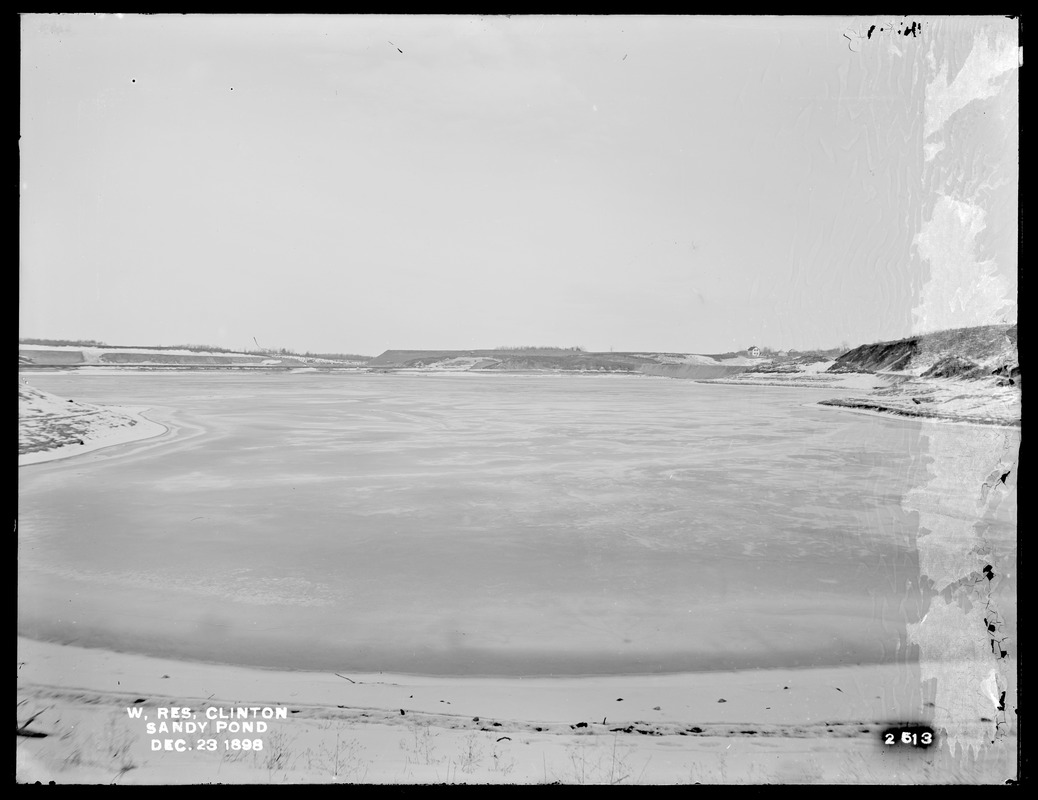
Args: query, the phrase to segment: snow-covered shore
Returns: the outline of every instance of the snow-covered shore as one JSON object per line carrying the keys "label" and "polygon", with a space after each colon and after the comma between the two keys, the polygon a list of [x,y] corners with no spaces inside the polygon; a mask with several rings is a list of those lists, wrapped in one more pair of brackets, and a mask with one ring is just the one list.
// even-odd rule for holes
{"label": "snow-covered shore", "polygon": [[820,401],[820,405],[854,411],[866,411],[910,418],[989,425],[1020,426],[1021,389],[1018,381],[1011,384],[995,376],[978,379],[948,378],[926,378],[910,373],[825,372],[835,362],[821,362],[795,371],[771,372],[746,372],[732,377],[701,381],[707,383],[749,386],[769,386],[799,388],[828,388],[853,392],[836,398]]}
{"label": "snow-covered shore", "polygon": [[[500,784],[863,783],[1000,782],[1015,772],[1012,740],[990,749],[979,764],[936,749],[925,757],[901,758],[882,742],[886,722],[910,713],[893,699],[891,688],[911,678],[912,665],[899,664],[664,675],[573,678],[455,678],[378,674],[288,672],[175,661],[19,639],[17,775],[20,781],[103,783],[477,783]],[[267,723],[244,732],[216,725],[240,708],[256,708],[246,718]]]}
{"label": "snow-covered shore", "polygon": [[138,441],[165,434],[167,427],[142,415],[148,409],[139,407],[98,406],[61,398],[24,383],[19,383],[19,466],[40,463],[82,454],[110,446]]}

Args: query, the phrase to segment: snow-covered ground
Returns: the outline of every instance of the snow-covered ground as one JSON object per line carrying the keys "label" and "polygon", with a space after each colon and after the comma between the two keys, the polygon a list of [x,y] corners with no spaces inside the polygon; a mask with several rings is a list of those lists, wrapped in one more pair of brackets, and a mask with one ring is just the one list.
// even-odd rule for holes
{"label": "snow-covered ground", "polygon": [[500,359],[483,356],[477,356],[475,357],[457,357],[433,363],[424,368],[428,370],[447,371],[466,371],[474,368],[478,365],[495,364],[500,363]]}
{"label": "snow-covered ground", "polygon": [[[819,387],[823,388],[864,389],[882,388],[889,385],[890,381],[882,376],[860,373],[829,373],[825,372],[836,362],[832,361],[822,361],[809,364],[792,364],[788,366],[796,371],[784,372],[746,372],[728,377],[713,379],[709,382],[739,385],[769,385],[805,388]],[[762,364],[762,359],[740,359],[750,364],[757,365]],[[732,361],[725,361],[726,365]]]}
{"label": "snow-covered ground", "polygon": [[884,412],[908,417],[1002,425],[1019,425],[1021,410],[1021,390],[1019,384],[1000,386],[997,377],[976,380],[921,378],[911,372],[845,373],[829,373],[825,371],[835,362],[830,361],[801,366],[797,372],[767,373],[748,372],[707,382],[737,385],[756,385],[804,388],[813,387],[861,391],[857,396],[836,398],[823,404],[850,410]]}
{"label": "snow-covered ground", "polygon": [[[514,679],[442,678],[384,674],[286,672],[183,662],[18,639],[18,725],[42,737],[18,736],[15,771],[20,782],[161,784],[218,783],[308,783],[643,784],[806,783],[871,784],[965,782],[998,783],[1015,776],[1014,735],[985,750],[981,759],[958,757],[941,748],[906,757],[882,745],[883,695],[907,674],[905,664],[617,677]],[[216,726],[240,707],[271,715],[263,729],[238,734]],[[171,708],[185,717],[161,719],[158,714]],[[189,733],[172,725],[206,725]],[[216,747],[198,746],[211,739]]]}
{"label": "snow-covered ground", "polygon": [[827,405],[855,410],[870,410],[903,416],[946,421],[970,422],[989,425],[1019,425],[1021,419],[1022,393],[1019,385],[999,387],[997,378],[974,380],[923,378],[898,379],[891,385],[864,396],[827,401]]}
{"label": "snow-covered ground", "polygon": [[107,447],[157,436],[166,432],[166,427],[142,416],[146,408],[130,407],[103,407],[58,397],[21,382],[19,388],[19,466],[44,462],[80,454]]}
{"label": "snow-covered ground", "polygon": [[681,354],[677,355],[669,354],[640,354],[633,354],[639,357],[652,359],[662,364],[685,364],[708,365],[715,365],[728,362],[722,362],[709,356],[693,354]]}

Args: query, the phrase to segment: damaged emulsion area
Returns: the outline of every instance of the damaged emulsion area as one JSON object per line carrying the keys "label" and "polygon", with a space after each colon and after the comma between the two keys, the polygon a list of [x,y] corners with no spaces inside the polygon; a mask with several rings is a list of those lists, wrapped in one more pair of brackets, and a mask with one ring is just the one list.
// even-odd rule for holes
{"label": "damaged emulsion area", "polygon": [[1009,643],[1016,629],[1015,606],[1016,521],[1019,431],[989,432],[974,428],[958,431],[934,426],[926,428],[927,479],[905,495],[904,508],[919,515],[920,535],[917,540],[920,582],[931,585],[931,600],[921,622],[908,625],[908,639],[920,647],[921,684],[933,717],[927,724],[940,735],[940,750],[945,754],[972,747],[979,759],[1008,757],[1003,749],[985,750],[1012,736],[1015,702],[1013,650]]}
{"label": "damaged emulsion area", "polygon": [[[918,22],[912,22],[911,25],[907,25],[902,28],[898,26],[888,27],[889,28],[878,27],[879,32],[889,31],[889,32],[906,36],[910,35],[914,37],[922,34],[922,24]],[[867,38],[871,39],[873,32],[877,31],[877,25],[871,25],[867,33]]]}
{"label": "damaged emulsion area", "polygon": [[[1008,637],[1003,633],[1004,623],[996,611],[991,605],[989,597],[987,607],[988,613],[983,620],[990,637],[992,653],[1001,659],[1007,658],[1008,652],[1003,646]],[[995,577],[990,563],[984,567],[984,575],[989,582]],[[1004,700],[1004,691],[1002,695]]]}

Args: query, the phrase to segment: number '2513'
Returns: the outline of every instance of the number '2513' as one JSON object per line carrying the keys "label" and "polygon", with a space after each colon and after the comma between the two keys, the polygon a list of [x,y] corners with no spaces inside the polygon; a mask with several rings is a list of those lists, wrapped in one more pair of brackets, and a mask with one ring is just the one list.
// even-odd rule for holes
{"label": "number '2513'", "polygon": [[935,737],[933,731],[924,728],[922,729],[888,730],[883,732],[883,743],[888,746],[899,745],[904,745],[920,747],[928,747],[934,743]]}

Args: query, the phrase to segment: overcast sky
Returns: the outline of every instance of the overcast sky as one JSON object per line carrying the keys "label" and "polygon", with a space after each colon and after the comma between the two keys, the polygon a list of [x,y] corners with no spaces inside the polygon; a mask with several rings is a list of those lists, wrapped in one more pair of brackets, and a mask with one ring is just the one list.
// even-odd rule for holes
{"label": "overcast sky", "polygon": [[[582,346],[589,349],[719,352],[755,344],[803,348],[899,338],[920,329],[1016,319],[1017,38],[1012,20],[817,17],[561,17],[25,15],[22,21],[20,336],[89,339],[127,345],[200,343],[240,348],[255,346],[374,355],[388,348],[478,348],[511,345]],[[900,30],[919,19],[919,34]]]}

